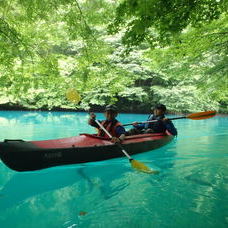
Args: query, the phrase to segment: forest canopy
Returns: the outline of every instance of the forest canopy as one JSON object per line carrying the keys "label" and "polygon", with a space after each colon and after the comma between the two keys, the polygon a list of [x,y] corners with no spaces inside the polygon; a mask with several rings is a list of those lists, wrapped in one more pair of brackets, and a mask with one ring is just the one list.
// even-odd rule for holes
{"label": "forest canopy", "polygon": [[[155,0],[122,0],[118,1],[106,0],[42,0],[0,0],[0,107],[5,108],[48,109],[63,109],[86,110],[90,108],[98,109],[109,103],[116,103],[123,112],[147,112],[155,103],[165,103],[171,112],[190,112],[214,109],[228,114],[228,18],[227,14],[228,4],[226,0]],[[66,92],[70,89],[74,89],[79,92],[81,99],[80,104],[75,104],[66,99]]]}

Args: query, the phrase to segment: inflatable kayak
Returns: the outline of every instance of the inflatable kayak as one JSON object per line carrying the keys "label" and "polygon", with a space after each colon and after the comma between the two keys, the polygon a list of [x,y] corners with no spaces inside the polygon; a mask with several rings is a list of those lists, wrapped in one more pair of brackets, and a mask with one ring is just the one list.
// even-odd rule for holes
{"label": "inflatable kayak", "polygon": [[[17,171],[28,171],[37,170],[54,166],[82,163],[101,161],[124,156],[118,146],[114,144],[108,139],[88,134],[83,134],[74,137],[50,140],[40,141],[7,140],[7,139],[0,143],[0,159],[10,168]],[[146,134],[131,136],[127,136],[125,140],[122,143],[123,148],[131,155],[148,151],[158,148],[165,145],[175,137],[168,133],[162,134],[159,133],[155,134]]]}

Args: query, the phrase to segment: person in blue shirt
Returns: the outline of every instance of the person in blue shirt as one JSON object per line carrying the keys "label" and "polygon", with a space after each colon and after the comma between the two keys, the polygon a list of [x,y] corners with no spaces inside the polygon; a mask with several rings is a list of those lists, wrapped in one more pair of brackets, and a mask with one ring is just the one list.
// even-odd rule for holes
{"label": "person in blue shirt", "polygon": [[[108,132],[113,136],[111,140],[114,143],[120,143],[124,140],[125,136],[125,129],[122,125],[116,118],[118,114],[117,107],[114,105],[110,105],[106,106],[104,114],[107,120],[99,121]],[[95,122],[96,116],[94,113],[90,113],[90,117],[88,121],[88,124],[96,128],[97,128],[98,131],[97,136],[108,138],[110,137],[99,127],[99,125]]]}
{"label": "person in blue shirt", "polygon": [[[171,120],[165,117],[166,107],[166,106],[162,104],[157,104],[153,109],[152,108],[153,112],[148,118],[146,123],[138,124],[138,122],[134,122],[133,124],[134,128],[126,132],[126,135],[131,135],[149,133],[163,133],[167,130],[173,135],[177,135],[177,131]],[[150,122],[148,121],[152,121],[155,120],[155,122]]]}

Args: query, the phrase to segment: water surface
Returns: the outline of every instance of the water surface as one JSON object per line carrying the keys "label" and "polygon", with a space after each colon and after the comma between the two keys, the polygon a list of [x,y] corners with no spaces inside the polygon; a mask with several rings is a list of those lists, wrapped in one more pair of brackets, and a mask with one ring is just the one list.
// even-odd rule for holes
{"label": "water surface", "polygon": [[[106,161],[76,165],[60,166],[33,172],[17,172],[9,169],[0,160],[0,228],[7,228],[69,227],[96,228],[106,227],[115,228],[129,227],[136,228],[150,228],[171,227],[175,228],[192,227],[228,227],[228,199],[227,195],[228,187],[228,155],[227,151],[228,145],[228,117],[215,117],[207,120],[195,120],[183,119],[174,121],[179,134],[176,140],[159,149],[133,156],[138,160],[153,168],[160,170],[160,175],[149,175],[132,170],[127,159],[123,157]],[[86,113],[50,112],[0,111],[0,140],[9,139],[40,140],[68,137],[82,133],[95,133],[94,129],[86,124],[88,117]],[[118,119],[125,124],[134,121],[142,121],[146,119],[147,115],[120,114]],[[98,119],[103,119],[103,114],[97,113]]]}

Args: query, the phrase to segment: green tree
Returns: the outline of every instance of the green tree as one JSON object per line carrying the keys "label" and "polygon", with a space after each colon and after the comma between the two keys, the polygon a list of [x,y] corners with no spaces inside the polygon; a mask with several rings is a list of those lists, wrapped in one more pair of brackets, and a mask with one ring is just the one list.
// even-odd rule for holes
{"label": "green tree", "polygon": [[198,27],[217,19],[223,12],[227,12],[228,4],[226,0],[191,0],[193,1],[185,0],[122,0],[116,10],[116,14],[114,22],[111,23],[109,27],[111,33],[116,33],[124,29],[123,42],[128,46],[137,45],[145,40],[150,43],[154,47],[167,45],[177,38],[187,26]]}
{"label": "green tree", "polygon": [[[227,59],[227,18],[225,14],[226,1],[142,1],[76,0],[36,1],[28,0],[1,0],[0,11],[0,104],[36,109],[70,108],[85,109],[102,106],[108,103],[118,103],[124,111],[148,111],[151,105],[161,101],[167,104],[168,108],[173,111],[191,111],[217,107],[218,103],[225,106],[227,101],[226,85]],[[65,94],[70,87],[78,90],[82,98],[81,104],[76,105],[68,101]],[[126,46],[133,49],[126,56],[125,48],[121,42],[121,33]],[[108,23],[109,31],[116,32],[122,30],[120,34],[112,35],[108,34],[107,27]],[[222,77],[223,83],[217,80]]]}

